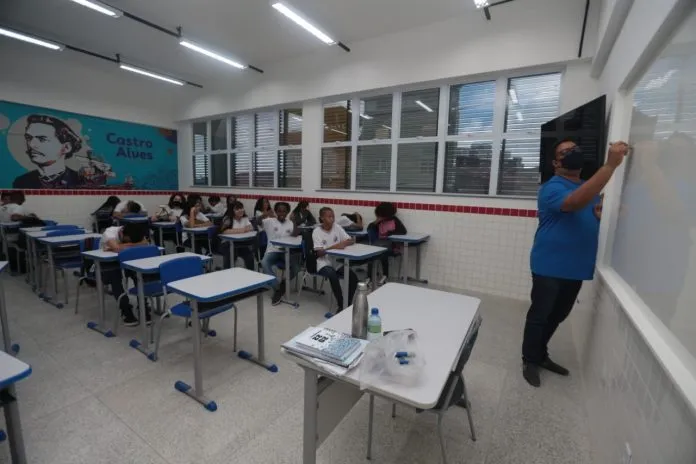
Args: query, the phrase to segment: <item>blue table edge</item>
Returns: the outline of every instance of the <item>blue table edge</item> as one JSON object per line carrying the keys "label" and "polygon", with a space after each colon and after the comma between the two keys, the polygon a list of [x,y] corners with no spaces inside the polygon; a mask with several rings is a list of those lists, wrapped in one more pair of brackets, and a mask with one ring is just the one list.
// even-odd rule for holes
{"label": "blue table edge", "polygon": [[202,298],[188,292],[185,292],[172,286],[175,282],[166,285],[167,290],[187,297],[201,303],[212,302],[232,297],[261,288],[268,287],[270,283],[277,279],[269,275],[267,280],[250,286],[219,294],[213,297],[207,298]]}

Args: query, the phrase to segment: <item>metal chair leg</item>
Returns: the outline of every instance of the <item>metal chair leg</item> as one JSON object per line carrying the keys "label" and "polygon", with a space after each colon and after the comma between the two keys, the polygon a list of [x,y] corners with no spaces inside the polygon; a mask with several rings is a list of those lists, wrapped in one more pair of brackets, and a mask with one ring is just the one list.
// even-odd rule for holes
{"label": "metal chair leg", "polygon": [[156,325],[155,332],[155,340],[154,355],[153,353],[154,359],[155,362],[158,358],[158,352],[160,344],[162,328],[164,320],[167,314],[166,312],[160,316],[158,321],[153,325]]}
{"label": "metal chair leg", "polygon": [[473,421],[471,409],[471,404],[469,400],[467,391],[463,376],[462,377],[463,393],[462,398],[465,402],[467,415],[468,416],[468,420],[470,427],[471,436],[473,441],[477,440],[474,426]]}
{"label": "metal chair leg", "polygon": [[237,323],[238,317],[238,310],[236,306],[234,306],[234,325],[233,346],[233,352],[237,352],[237,337],[238,327]]}
{"label": "metal chair leg", "polygon": [[374,405],[374,395],[370,395],[369,404],[369,412],[368,431],[368,435],[367,454],[366,458],[371,461],[372,455],[372,441],[373,427]]}
{"label": "metal chair leg", "polygon": [[440,413],[438,416],[438,422],[437,426],[442,456],[442,463],[447,464],[447,460],[445,444],[444,433],[442,422],[445,415]]}
{"label": "metal chair leg", "polygon": [[81,284],[84,282],[85,278],[81,277],[77,282],[76,290],[75,303],[75,307],[74,314],[78,315],[78,311],[80,292]]}
{"label": "metal chair leg", "polygon": [[61,275],[63,282],[64,293],[65,293],[64,299],[64,303],[67,307],[68,301],[68,288],[67,275],[64,269],[61,269]]}

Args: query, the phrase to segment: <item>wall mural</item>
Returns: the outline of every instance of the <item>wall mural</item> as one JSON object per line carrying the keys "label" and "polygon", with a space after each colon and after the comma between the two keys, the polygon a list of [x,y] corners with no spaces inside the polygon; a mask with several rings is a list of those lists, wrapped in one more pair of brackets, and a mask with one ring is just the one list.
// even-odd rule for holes
{"label": "wall mural", "polygon": [[178,190],[177,134],[176,130],[162,128],[66,112],[4,101],[0,101],[0,188],[31,189],[93,189]]}

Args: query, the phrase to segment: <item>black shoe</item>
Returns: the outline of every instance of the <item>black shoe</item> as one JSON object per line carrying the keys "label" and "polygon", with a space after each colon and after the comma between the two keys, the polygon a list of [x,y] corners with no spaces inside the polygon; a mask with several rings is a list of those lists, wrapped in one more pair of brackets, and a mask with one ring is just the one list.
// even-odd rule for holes
{"label": "black shoe", "polygon": [[121,309],[122,314],[123,324],[127,327],[133,327],[139,325],[139,321],[138,320],[133,313],[132,306],[128,306],[130,307],[125,307]]}
{"label": "black shoe", "polygon": [[147,310],[149,311],[146,311],[146,323],[148,326],[152,324],[152,322],[151,311]]}
{"label": "black shoe", "polygon": [[545,369],[556,374],[563,376],[569,376],[569,370],[557,364],[551,360],[547,357],[540,365],[540,367]]}
{"label": "black shoe", "polygon": [[531,386],[539,388],[541,384],[539,372],[539,366],[535,364],[529,363],[524,363],[523,368],[523,377]]}
{"label": "black shoe", "polygon": [[276,289],[273,294],[272,297],[272,305],[275,306],[279,305],[282,301],[282,298],[283,294],[280,289]]}

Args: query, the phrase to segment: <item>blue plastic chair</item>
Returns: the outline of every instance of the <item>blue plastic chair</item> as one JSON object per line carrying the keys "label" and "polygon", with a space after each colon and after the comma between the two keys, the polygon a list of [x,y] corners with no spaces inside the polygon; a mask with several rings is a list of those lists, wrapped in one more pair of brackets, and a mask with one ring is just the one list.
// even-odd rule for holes
{"label": "blue plastic chair", "polygon": [[[88,241],[84,241],[80,243],[80,248],[82,263],[81,269],[84,268],[84,272],[80,274],[76,274],[79,278],[77,282],[76,291],[75,314],[78,314],[78,310],[80,293],[80,289],[82,284],[87,281],[96,283],[96,273],[90,269],[84,266],[85,262],[84,257],[82,257],[82,253],[87,250]],[[99,250],[101,242],[101,238],[92,239],[91,250]]]}
{"label": "blue plastic chair", "polygon": [[[81,251],[82,243],[78,249],[73,245],[68,245],[58,248],[52,252],[53,264],[56,271],[60,274],[63,281],[64,293],[64,303],[56,302],[56,307],[61,308],[68,303],[68,286],[65,271],[69,269],[78,269],[82,267]],[[55,237],[73,235],[82,235],[86,232],[72,228],[64,228],[66,229],[52,230],[47,233],[45,237]],[[45,262],[48,262],[48,257],[46,254]],[[46,276],[43,281],[46,282],[48,281]],[[57,280],[55,283],[57,290]]]}
{"label": "blue plastic chair", "polygon": [[[164,298],[164,309],[163,313],[157,322],[153,360],[157,359],[161,336],[162,325],[165,318],[169,315],[180,317],[188,321],[192,315],[190,303],[186,301],[169,307],[167,303],[167,285],[176,281],[202,275],[204,264],[200,258],[193,256],[171,260],[160,265],[160,276]],[[207,306],[203,308],[199,307],[198,319],[204,321],[202,329],[205,335],[216,336],[215,331],[209,329],[209,321],[211,317],[231,309],[234,313],[234,327],[233,350],[237,352],[237,309],[235,303],[225,302],[217,306]],[[196,330],[200,329],[197,321],[195,325]]]}
{"label": "blue plastic chair", "polygon": [[[128,295],[133,295],[137,297],[138,294],[137,285],[131,288],[128,288],[127,281],[125,274],[125,269],[122,267],[124,262],[147,258],[160,256],[160,252],[158,247],[153,245],[149,245],[145,246],[139,246],[128,248],[118,253],[118,256],[122,271],[124,286]],[[163,295],[160,281],[151,281],[149,282],[144,282],[144,292],[145,298],[158,298]],[[122,298],[122,294],[118,299]]]}
{"label": "blue plastic chair", "polygon": [[53,226],[57,225],[57,222],[52,220],[46,220],[44,219],[43,221],[46,227],[47,226]]}

